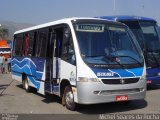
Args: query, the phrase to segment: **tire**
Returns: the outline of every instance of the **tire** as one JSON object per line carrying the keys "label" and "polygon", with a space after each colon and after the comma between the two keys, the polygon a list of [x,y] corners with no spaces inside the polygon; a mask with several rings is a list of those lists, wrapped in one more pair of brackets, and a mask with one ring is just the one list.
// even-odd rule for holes
{"label": "tire", "polygon": [[76,109],[77,105],[74,101],[74,96],[72,90],[70,86],[67,86],[64,91],[64,93],[62,99],[62,104],[66,106],[66,108],[72,111],[74,111]]}
{"label": "tire", "polygon": [[31,87],[29,85],[28,79],[29,78],[25,77],[22,82],[23,87],[27,92],[31,92]]}

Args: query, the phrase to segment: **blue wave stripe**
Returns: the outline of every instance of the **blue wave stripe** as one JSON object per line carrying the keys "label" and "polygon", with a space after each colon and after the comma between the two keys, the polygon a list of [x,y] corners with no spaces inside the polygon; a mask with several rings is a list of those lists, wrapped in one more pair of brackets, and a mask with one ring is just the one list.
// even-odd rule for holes
{"label": "blue wave stripe", "polygon": [[27,64],[28,64],[35,67],[37,66],[33,63],[32,62],[30,59],[26,59],[26,58],[21,60],[21,61],[17,59],[14,58],[12,61],[12,65],[18,64],[20,68],[21,67],[22,67]]}
{"label": "blue wave stripe", "polygon": [[112,71],[119,74],[121,77],[135,77],[135,75],[133,73],[129,72],[124,69],[113,69],[110,71]]}
{"label": "blue wave stripe", "polygon": [[30,76],[28,76],[29,79],[36,87],[38,91],[40,88],[40,83],[37,81],[36,81],[34,77]]}
{"label": "blue wave stripe", "polygon": [[143,69],[145,68],[141,67],[140,68],[136,68],[126,69],[127,70],[123,69],[108,69],[96,68],[92,68],[93,72],[97,75],[99,73],[114,73],[113,76],[96,76],[99,78],[112,78],[127,77],[134,77],[141,76],[143,72]]}
{"label": "blue wave stripe", "polygon": [[[14,58],[12,61],[12,69],[13,71],[17,71],[21,73],[24,72],[24,73],[36,76],[38,79],[41,79],[43,74],[42,71],[35,71],[37,70],[37,66],[35,64],[31,59],[27,58],[21,59],[19,60]],[[43,63],[43,65],[40,66],[44,66],[44,64],[44,62],[41,62],[42,65]],[[43,69],[42,67],[41,69]]]}
{"label": "blue wave stripe", "polygon": [[[27,76],[31,82],[35,85],[38,90],[39,90],[40,86],[40,83],[39,82],[35,80],[35,78],[31,76]],[[26,70],[26,74],[29,74],[30,72],[28,68],[26,67],[24,67],[24,70]],[[13,72],[12,74],[18,76],[20,76],[21,78],[22,74]],[[15,67],[12,69],[17,69],[17,72],[21,72],[21,69],[17,68],[19,67]]]}
{"label": "blue wave stripe", "polygon": [[137,76],[142,76],[144,67],[139,67],[141,68],[137,68],[127,69],[132,72]]}
{"label": "blue wave stripe", "polygon": [[14,65],[13,67],[12,65],[12,71],[17,71],[15,72],[23,73],[23,72],[27,74],[32,75],[32,73],[29,67],[27,66],[23,66],[21,69],[18,65]]}
{"label": "blue wave stripe", "polygon": [[[26,73],[27,75],[31,75],[33,76],[28,76],[28,79],[35,85],[38,90],[39,90],[40,86],[40,83],[35,79],[42,79],[43,72],[42,71],[38,71],[37,70],[38,67],[35,65],[37,64],[38,66],[38,60],[37,58],[37,63],[35,64],[30,58],[19,58],[15,59],[15,58],[11,60],[12,64],[12,71],[14,71],[20,73]],[[41,66],[39,63],[39,66],[43,67],[44,65],[44,60],[40,60]],[[43,68],[39,68],[39,69],[40,70],[40,69],[43,70]],[[35,76],[36,76],[36,78],[32,77]]]}

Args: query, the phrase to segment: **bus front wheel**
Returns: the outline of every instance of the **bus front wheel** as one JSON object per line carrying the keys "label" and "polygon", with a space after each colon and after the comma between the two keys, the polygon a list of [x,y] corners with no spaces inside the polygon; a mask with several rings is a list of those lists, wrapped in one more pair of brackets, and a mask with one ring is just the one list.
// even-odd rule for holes
{"label": "bus front wheel", "polygon": [[74,96],[72,90],[70,86],[67,86],[64,91],[63,98],[62,98],[64,102],[64,106],[65,105],[67,109],[74,111],[76,108],[76,103],[74,101]]}

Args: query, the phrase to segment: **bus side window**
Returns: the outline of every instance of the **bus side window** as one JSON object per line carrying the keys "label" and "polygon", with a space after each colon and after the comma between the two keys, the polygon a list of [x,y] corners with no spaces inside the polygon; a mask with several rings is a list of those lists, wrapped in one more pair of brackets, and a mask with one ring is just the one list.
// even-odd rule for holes
{"label": "bus side window", "polygon": [[24,54],[23,52],[24,56],[30,56],[28,57],[32,56],[33,52],[34,38],[34,32],[29,32],[31,33],[26,33],[24,36]]}
{"label": "bus side window", "polygon": [[13,50],[14,48],[13,56],[21,56],[22,54],[23,38],[23,34],[19,34],[15,36],[14,41],[14,47]]}
{"label": "bus side window", "polygon": [[28,34],[25,34],[24,39],[24,55],[25,57],[28,53]]}
{"label": "bus side window", "polygon": [[29,42],[28,47],[28,56],[32,56],[33,51],[34,37],[34,32],[30,32],[29,34],[28,41]]}
{"label": "bus side window", "polygon": [[64,31],[63,37],[62,48],[62,55],[61,56],[62,60],[63,60],[74,65],[76,64],[75,53],[73,42],[73,41],[70,29],[69,28],[65,28]]}
{"label": "bus side window", "polygon": [[48,30],[47,29],[43,29],[43,30],[38,31],[38,37],[36,41],[36,45],[35,52],[36,50],[35,55],[37,57],[44,57],[42,58],[46,57],[46,53],[48,41]]}

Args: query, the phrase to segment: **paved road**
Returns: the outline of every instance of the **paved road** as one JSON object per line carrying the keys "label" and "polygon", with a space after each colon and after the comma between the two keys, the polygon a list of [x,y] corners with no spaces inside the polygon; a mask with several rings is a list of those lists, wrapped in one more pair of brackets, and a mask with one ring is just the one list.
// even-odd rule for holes
{"label": "paved road", "polygon": [[95,105],[82,105],[79,109],[78,111],[70,111],[61,105],[61,100],[57,97],[53,95],[49,95],[45,96],[39,94],[35,92],[31,93],[27,93],[24,89],[22,89],[21,83],[17,81],[12,81],[11,76],[10,74],[6,74],[4,75],[0,75],[0,94],[1,92],[0,99],[0,113],[8,113],[21,114],[25,113],[26,114],[30,113],[35,114],[86,114],[102,114],[113,113],[120,114],[118,113],[132,114],[136,113],[143,114],[157,113],[160,114],[160,86],[154,86],[150,88],[147,92],[147,95],[145,100],[138,100],[134,101],[129,104],[119,103],[110,103]]}

